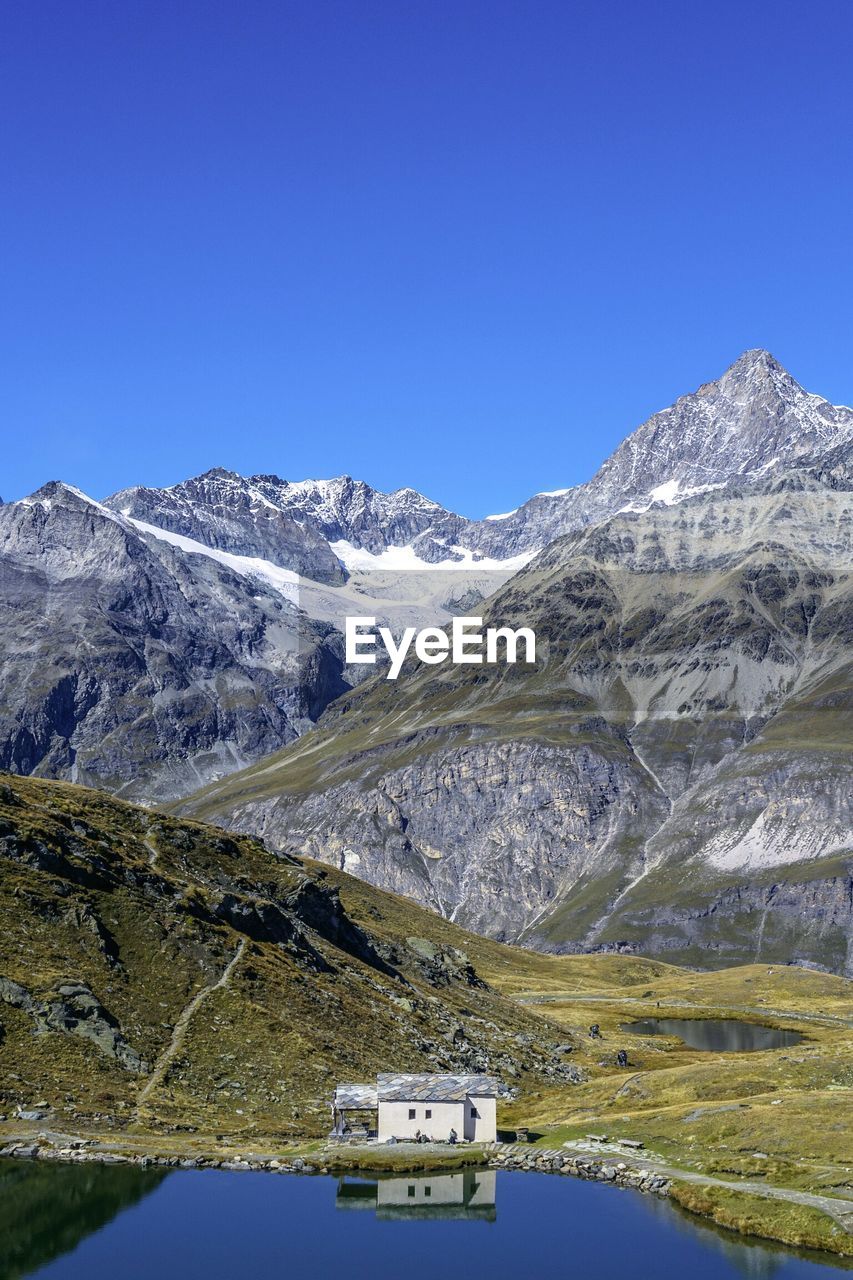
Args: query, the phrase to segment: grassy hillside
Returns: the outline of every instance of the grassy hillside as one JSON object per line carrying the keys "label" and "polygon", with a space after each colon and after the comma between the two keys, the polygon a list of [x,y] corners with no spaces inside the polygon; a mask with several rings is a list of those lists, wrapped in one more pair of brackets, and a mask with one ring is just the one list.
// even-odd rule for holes
{"label": "grassy hillside", "polygon": [[[556,957],[537,974],[493,975],[502,989],[561,1025],[588,1080],[572,1092],[546,1087],[505,1108],[504,1124],[530,1124],[549,1148],[566,1141],[599,1150],[602,1144],[588,1144],[587,1134],[607,1135],[614,1150],[620,1137],[643,1142],[642,1158],[731,1181],[795,1189],[849,1200],[853,1222],[853,989],[850,980],[785,966],[752,965],[710,973],[695,973],[650,962],[643,977],[625,957]],[[715,1053],[692,1050],[674,1036],[644,1035],[627,1029],[636,1019],[654,1017],[735,1018],[800,1032],[804,1039],[792,1047],[749,1053]],[[766,1203],[765,1234],[795,1242],[798,1209]],[[706,1202],[713,1217],[719,1196],[712,1191],[685,1193],[685,1202],[697,1207]],[[628,1068],[618,1069],[614,1058],[619,1047],[628,1050]],[[744,1200],[742,1225],[754,1217],[755,1203]],[[588,1038],[590,1023],[600,1024],[601,1040]],[[738,1227],[736,1197],[726,1222]],[[853,1253],[853,1235],[844,1246]]]}
{"label": "grassy hillside", "polygon": [[179,1125],[232,1133],[320,1134],[327,1128],[331,1093],[338,1079],[371,1078],[378,1070],[489,1069],[524,1083],[566,1076],[552,1054],[561,1032],[484,984],[465,952],[470,936],[410,904],[360,885],[340,900],[339,883],[324,867],[275,857],[258,841],[144,810],[72,785],[7,778],[0,785],[0,1112],[45,1101],[64,1125],[98,1124],[125,1129]]}

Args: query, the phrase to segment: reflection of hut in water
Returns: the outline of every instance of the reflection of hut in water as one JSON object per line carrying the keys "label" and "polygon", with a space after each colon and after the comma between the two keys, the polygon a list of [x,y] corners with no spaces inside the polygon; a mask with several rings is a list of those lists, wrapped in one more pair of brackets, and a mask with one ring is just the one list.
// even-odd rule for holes
{"label": "reflection of hut in water", "polygon": [[348,1177],[340,1177],[338,1183],[336,1198],[336,1208],[349,1211],[354,1210],[364,1210],[375,1211],[377,1204],[377,1181],[356,1179]]}
{"label": "reflection of hut in water", "polygon": [[348,1210],[372,1210],[380,1220],[438,1220],[443,1219],[496,1221],[496,1172],[488,1169],[467,1169],[461,1171],[367,1180],[344,1177],[339,1180],[336,1201],[336,1208]]}

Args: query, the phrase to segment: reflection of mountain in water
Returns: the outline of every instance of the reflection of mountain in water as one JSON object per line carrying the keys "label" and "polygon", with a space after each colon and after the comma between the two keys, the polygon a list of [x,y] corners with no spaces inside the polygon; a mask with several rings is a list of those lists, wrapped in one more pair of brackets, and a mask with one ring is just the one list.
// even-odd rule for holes
{"label": "reflection of mountain in water", "polygon": [[166,1172],[94,1164],[41,1166],[13,1160],[0,1160],[0,1280],[16,1280],[75,1248],[84,1238],[102,1228],[119,1213],[155,1190]]}
{"label": "reflection of mountain in water", "polygon": [[478,1220],[492,1222],[496,1220],[495,1196],[496,1174],[494,1170],[470,1169],[458,1172],[363,1180],[344,1177],[339,1180],[335,1207],[348,1210],[363,1209],[372,1211],[380,1220]]}

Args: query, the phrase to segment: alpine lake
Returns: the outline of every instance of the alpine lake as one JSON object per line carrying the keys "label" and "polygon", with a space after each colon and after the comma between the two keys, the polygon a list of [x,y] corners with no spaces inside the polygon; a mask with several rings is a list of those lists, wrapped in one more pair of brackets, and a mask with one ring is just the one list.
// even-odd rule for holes
{"label": "alpine lake", "polygon": [[478,1169],[397,1176],[300,1176],[208,1170],[156,1170],[103,1165],[48,1165],[7,1159],[0,1163],[0,1280],[29,1276],[102,1280],[181,1276],[183,1280],[215,1280],[235,1276],[365,1280],[432,1280],[436,1277],[499,1280],[538,1274],[616,1280],[653,1275],[659,1280],[724,1280],[728,1277],[818,1278],[851,1269],[851,1262],[747,1239],[706,1224],[658,1197],[547,1174]]}
{"label": "alpine lake", "polygon": [[622,1025],[622,1029],[638,1035],[673,1035],[694,1050],[714,1053],[751,1052],[791,1047],[804,1040],[801,1033],[736,1019],[697,1018],[646,1018]]}

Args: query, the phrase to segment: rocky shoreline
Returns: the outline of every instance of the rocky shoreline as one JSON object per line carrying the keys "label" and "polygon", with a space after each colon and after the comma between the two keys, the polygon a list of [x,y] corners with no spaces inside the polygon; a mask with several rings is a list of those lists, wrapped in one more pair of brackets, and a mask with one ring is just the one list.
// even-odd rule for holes
{"label": "rocky shoreline", "polygon": [[160,1167],[178,1169],[220,1169],[228,1171],[244,1171],[294,1173],[329,1173],[329,1167],[300,1157],[289,1159],[254,1156],[247,1158],[223,1158],[207,1156],[192,1157],[175,1155],[129,1154],[93,1147],[88,1139],[73,1140],[64,1145],[54,1145],[41,1139],[37,1141],[26,1140],[13,1141],[0,1148],[0,1159],[9,1158],[48,1161],[63,1163],[93,1163],[134,1166],[140,1168]]}
{"label": "rocky shoreline", "polygon": [[[121,1153],[97,1147],[91,1139],[67,1139],[60,1144],[48,1141],[41,1134],[37,1140],[13,1140],[0,1149],[0,1157],[73,1163],[97,1162],[102,1164],[181,1169],[219,1169],[232,1172],[265,1172],[304,1175],[327,1175],[362,1169],[357,1152],[347,1161],[346,1149],[324,1150],[307,1156],[271,1157],[253,1154],[242,1157],[189,1156]],[[609,1183],[666,1197],[669,1193],[670,1183],[666,1177],[649,1170],[632,1168],[622,1161],[597,1160],[553,1150],[507,1146],[499,1143],[471,1150],[471,1164],[498,1169],[552,1173]],[[398,1145],[383,1165],[381,1158],[371,1162],[370,1171],[376,1174],[418,1171],[416,1161],[424,1155],[417,1147],[413,1149],[411,1161]],[[429,1151],[430,1163],[423,1171],[442,1171],[442,1152]],[[466,1153],[456,1149],[449,1167],[458,1168]],[[371,1148],[371,1155],[380,1156],[379,1148]]]}
{"label": "rocky shoreline", "polygon": [[650,1170],[632,1168],[623,1161],[598,1160],[566,1153],[562,1151],[533,1149],[527,1152],[520,1146],[503,1149],[499,1146],[492,1154],[488,1162],[490,1167],[520,1171],[547,1172],[603,1182],[651,1193],[664,1197],[668,1196],[671,1182],[662,1175]]}

